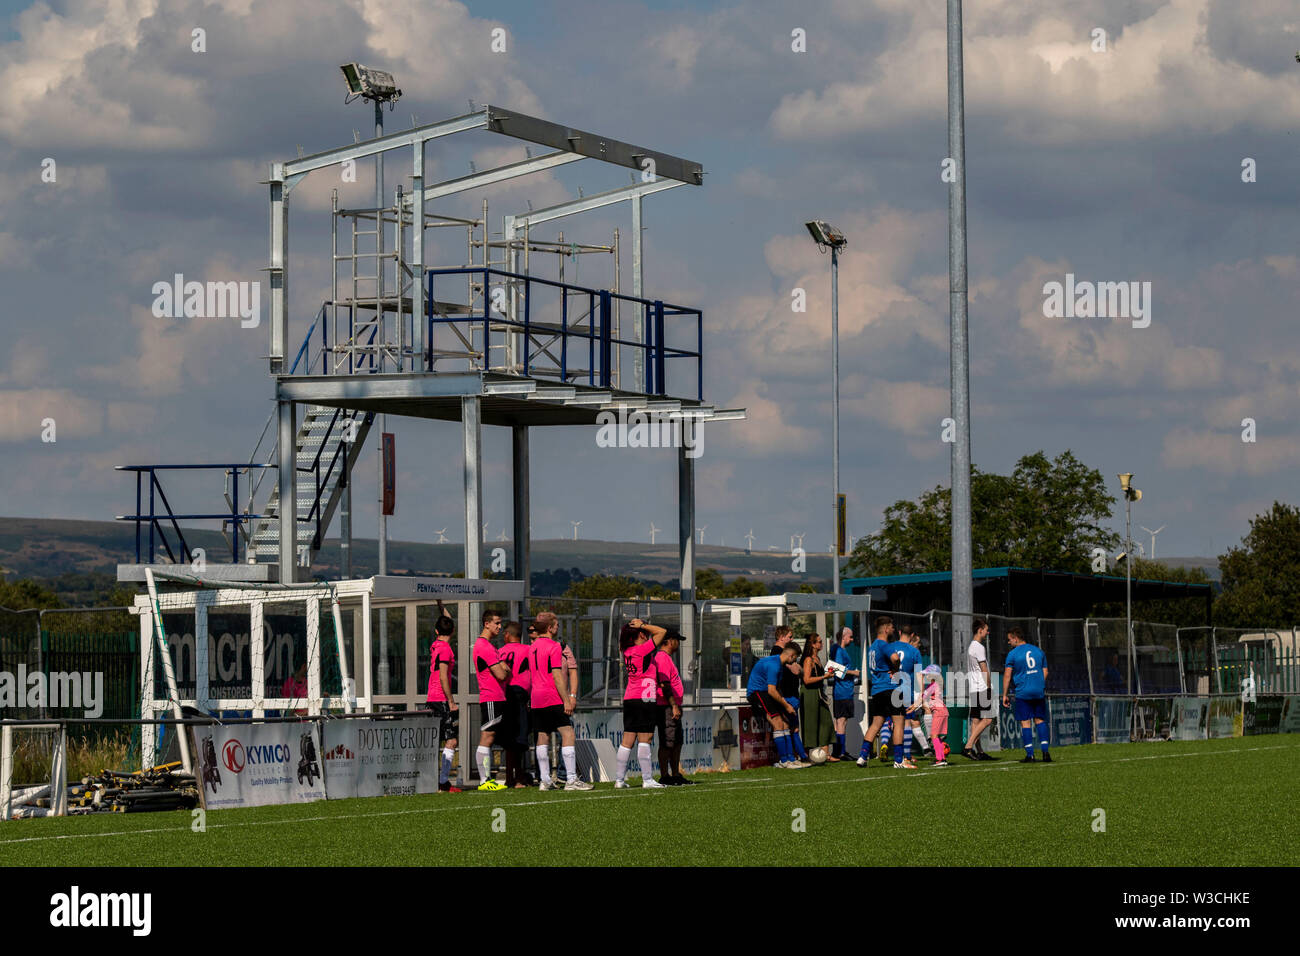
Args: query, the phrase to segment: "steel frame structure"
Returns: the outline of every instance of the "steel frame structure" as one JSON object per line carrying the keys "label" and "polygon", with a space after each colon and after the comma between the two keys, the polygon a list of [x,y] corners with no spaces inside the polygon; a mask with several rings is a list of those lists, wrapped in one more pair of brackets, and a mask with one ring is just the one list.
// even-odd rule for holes
{"label": "steel frame structure", "polygon": [[[694,606],[694,462],[688,453],[702,421],[743,419],[743,409],[720,410],[702,401],[702,386],[690,398],[665,395],[662,367],[648,367],[655,353],[634,346],[631,388],[624,388],[621,374],[603,375],[599,386],[540,381],[520,372],[519,341],[524,336],[523,355],[530,355],[529,330],[518,322],[532,227],[627,201],[632,211],[632,299],[645,303],[642,240],[643,199],[682,185],[703,185],[703,166],[677,156],[490,105],[461,116],[271,165],[268,182],[270,205],[270,371],[275,379],[278,422],[278,578],[293,583],[297,572],[294,461],[298,403],[461,421],[464,442],[465,576],[473,579],[481,575],[481,425],[510,425],[513,433],[514,518],[514,576],[529,581],[529,428],[536,425],[593,424],[601,411],[643,409],[681,415],[683,440],[677,455],[682,600]],[[293,189],[312,171],[403,150],[410,151],[410,187],[396,189],[391,207],[343,210],[356,221],[373,217],[376,261],[375,328],[364,343],[371,367],[360,373],[350,354],[347,371],[322,361],[322,374],[294,374],[289,368],[289,199]],[[419,318],[433,313],[437,304],[426,300],[426,230],[441,225],[469,226],[472,266],[475,228],[480,226],[484,301],[493,248],[505,250],[499,273],[510,275],[504,363],[493,366],[485,341],[482,367],[453,372],[435,371],[432,327]],[[489,236],[486,207],[481,221],[439,216],[425,210],[429,202],[584,160],[593,159],[640,172],[630,185],[505,217],[500,243]],[[442,138],[479,129],[549,148],[545,154],[435,183],[425,181],[426,145]],[[666,313],[635,306],[629,343],[645,343],[656,331],[644,318]],[[385,230],[391,225],[397,287],[384,296]],[[397,312],[398,340],[388,340],[384,312]],[[357,329],[355,310],[362,296],[354,278],[349,329]],[[555,341],[542,323],[536,345],[544,352]],[[682,627],[688,661],[695,628],[690,620]],[[335,199],[333,269],[338,266],[337,203]],[[612,336],[622,341],[615,298]],[[359,256],[354,238],[350,257],[355,275]],[[410,232],[410,260],[401,261]],[[647,371],[655,392],[646,394]],[[412,316],[408,335],[403,317]],[[470,275],[470,302],[476,297]]]}

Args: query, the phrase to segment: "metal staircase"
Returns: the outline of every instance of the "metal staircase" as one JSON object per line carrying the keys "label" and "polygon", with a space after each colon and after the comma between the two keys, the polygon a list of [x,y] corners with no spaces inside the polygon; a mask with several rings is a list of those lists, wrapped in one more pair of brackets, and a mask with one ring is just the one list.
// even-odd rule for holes
{"label": "metal staircase", "polygon": [[[374,417],[373,412],[355,416],[344,410],[319,406],[307,406],[295,439],[296,497],[297,516],[295,546],[299,564],[309,566],[320,547],[344,490],[341,483],[343,458],[346,454],[349,474],[359,458]],[[261,519],[254,528],[249,549],[258,562],[275,563],[279,560],[279,487],[277,482],[272,488]]]}

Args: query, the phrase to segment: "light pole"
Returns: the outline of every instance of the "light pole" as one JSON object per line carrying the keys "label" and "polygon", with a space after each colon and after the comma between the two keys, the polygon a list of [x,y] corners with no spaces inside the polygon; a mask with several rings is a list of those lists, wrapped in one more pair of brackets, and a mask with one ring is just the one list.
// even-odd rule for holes
{"label": "light pole", "polygon": [[[402,92],[395,84],[395,78],[388,72],[365,67],[354,62],[340,66],[348,88],[345,104],[359,97],[373,102],[376,140],[383,136],[382,108],[386,102],[391,110]],[[378,151],[375,156],[376,285],[376,320],[382,330],[384,324],[383,297],[384,289],[383,154]],[[378,448],[378,574],[387,574],[387,530],[384,509],[384,434],[386,427],[386,416],[381,415]],[[380,653],[376,674],[378,693],[388,693],[389,674],[387,643],[387,609],[379,614]],[[376,338],[376,352],[380,359],[379,371],[383,371],[384,340],[382,335]],[[348,455],[344,453],[343,474],[349,486],[348,494],[350,516],[350,476],[348,472]],[[346,532],[350,535],[351,522]]]}
{"label": "light pole", "polygon": [[[1141,500],[1142,492],[1131,485],[1132,473],[1118,474],[1125,500],[1126,515],[1125,554],[1126,582],[1126,631],[1129,649],[1128,658],[1128,693],[1132,694],[1134,652],[1135,653],[1131,614],[1131,568],[1133,545],[1131,537],[1131,502]],[[1139,670],[1138,677],[1138,690],[1141,691]]]}
{"label": "light pole", "polygon": [[951,412],[954,423],[954,440],[951,453],[951,594],[953,617],[953,662],[960,661],[971,628],[973,601],[970,482],[971,460],[969,410],[969,356],[967,310],[967,280],[962,23],[961,0],[947,0],[948,156],[955,168],[955,177],[949,188],[950,262],[950,322]]}
{"label": "light pole", "polygon": [[[839,429],[839,368],[838,345],[838,259],[840,250],[847,244],[843,234],[825,221],[813,220],[805,224],[820,249],[829,249],[831,254],[831,340],[832,362],[832,446],[833,492],[832,498],[834,539],[836,546],[832,548],[833,572],[833,593],[838,594],[840,589],[839,536],[840,508]],[[838,622],[838,616],[832,613],[832,622]]]}

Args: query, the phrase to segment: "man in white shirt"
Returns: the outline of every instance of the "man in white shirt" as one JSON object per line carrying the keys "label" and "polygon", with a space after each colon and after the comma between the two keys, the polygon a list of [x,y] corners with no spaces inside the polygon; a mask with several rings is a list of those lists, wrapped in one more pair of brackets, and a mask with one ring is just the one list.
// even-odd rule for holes
{"label": "man in white shirt", "polygon": [[984,752],[980,743],[981,736],[997,717],[991,686],[985,643],[989,630],[986,622],[978,617],[972,620],[973,638],[967,652],[967,684],[969,696],[971,728],[962,755],[972,760],[992,760],[996,759]]}

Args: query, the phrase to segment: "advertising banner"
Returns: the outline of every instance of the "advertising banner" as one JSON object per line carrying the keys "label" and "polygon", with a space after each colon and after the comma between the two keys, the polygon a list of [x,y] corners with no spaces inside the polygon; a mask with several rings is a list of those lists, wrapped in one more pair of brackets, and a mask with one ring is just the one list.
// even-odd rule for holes
{"label": "advertising banner", "polygon": [[1209,738],[1228,738],[1242,735],[1241,699],[1234,695],[1214,696],[1210,702],[1207,729]]}
{"label": "advertising banner", "polygon": [[1300,696],[1289,695],[1284,698],[1280,720],[1279,733],[1300,733]]}
{"label": "advertising banner", "polygon": [[326,799],[325,788],[319,756],[321,750],[318,729],[314,724],[278,723],[274,724],[194,727],[194,735],[199,763],[199,780],[205,808],[211,809],[308,802]]}
{"label": "advertising banner", "polygon": [[1051,728],[1051,742],[1053,746],[1072,746],[1092,743],[1092,726],[1090,700],[1087,696],[1048,696],[1048,703]]}
{"label": "advertising banner", "polygon": [[[724,768],[741,770],[741,743],[738,729],[742,721],[736,708],[685,707],[682,719],[682,747],[680,762],[683,772],[715,771]],[[617,748],[621,742],[623,725],[621,709],[574,714],[573,719],[577,739],[607,739]],[[660,771],[658,760],[658,732],[652,746],[652,773],[658,775]],[[630,775],[642,775],[634,748],[628,767]]]}
{"label": "advertising banner", "polygon": [[1097,697],[1095,701],[1095,725],[1096,743],[1121,743],[1130,741],[1132,724],[1132,699],[1123,697]]}
{"label": "advertising banner", "polygon": [[1245,702],[1243,710],[1243,731],[1246,736],[1278,733],[1281,723],[1285,698],[1279,695],[1263,695],[1252,701]]}
{"label": "advertising banner", "polygon": [[763,768],[773,765],[777,759],[777,755],[768,721],[761,713],[756,713],[747,705],[739,708],[738,713],[739,719],[740,757],[741,769]]}
{"label": "advertising banner", "polygon": [[1173,740],[1200,740],[1206,738],[1209,707],[1209,697],[1179,697],[1174,700],[1173,721]]}
{"label": "advertising banner", "polygon": [[438,792],[438,719],[433,717],[417,717],[400,720],[338,720],[324,724],[323,769],[325,773],[327,794],[330,799]]}
{"label": "advertising banner", "polygon": [[1172,738],[1173,711],[1173,699],[1166,697],[1145,697],[1135,699],[1133,704],[1132,741],[1147,741],[1168,740]]}

